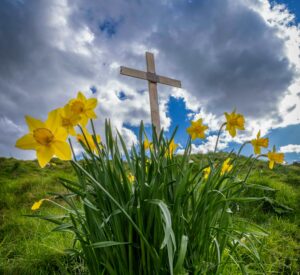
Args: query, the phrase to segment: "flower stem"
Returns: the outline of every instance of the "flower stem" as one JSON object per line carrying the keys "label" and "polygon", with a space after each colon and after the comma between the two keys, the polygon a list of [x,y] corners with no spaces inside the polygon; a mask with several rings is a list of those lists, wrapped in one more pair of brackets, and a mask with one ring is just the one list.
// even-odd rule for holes
{"label": "flower stem", "polygon": [[216,143],[215,146],[214,153],[216,153],[219,140],[222,129],[226,124],[226,122],[222,124],[219,130]]}
{"label": "flower stem", "polygon": [[243,143],[240,148],[238,152],[237,156],[239,156],[242,150],[246,144],[250,144],[252,142],[249,141],[247,141]]}

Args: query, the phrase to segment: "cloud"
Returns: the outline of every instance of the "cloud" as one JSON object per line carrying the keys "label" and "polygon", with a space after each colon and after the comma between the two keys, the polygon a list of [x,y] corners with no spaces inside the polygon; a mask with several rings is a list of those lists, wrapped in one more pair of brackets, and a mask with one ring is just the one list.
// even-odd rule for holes
{"label": "cloud", "polygon": [[[195,153],[200,153],[205,154],[209,152],[213,152],[214,151],[217,140],[217,135],[211,135],[210,137],[209,135],[206,141],[206,142],[198,146],[193,144],[192,147],[192,153],[197,154]],[[218,143],[217,151],[223,150],[224,149],[228,146],[228,142],[223,138],[223,139],[221,138]]]}
{"label": "cloud", "polygon": [[[193,154],[197,154],[202,153],[200,154],[205,154],[209,152],[214,152],[217,139],[217,135],[210,135],[212,136],[208,136],[204,143],[199,145],[193,144],[191,146],[191,153]],[[222,150],[227,148],[228,144],[229,141],[224,136],[222,137],[221,137],[218,143],[217,150],[218,151]],[[177,152],[177,154],[182,154],[184,153],[184,149],[178,149]]]}
{"label": "cloud", "polygon": [[285,146],[281,146],[279,150],[280,152],[285,153],[300,153],[300,145],[298,144],[289,144]]}
{"label": "cloud", "polygon": [[[13,149],[13,141],[26,132],[23,116],[28,114],[45,120],[48,111],[64,104],[81,89],[87,96],[95,96],[99,99],[98,118],[96,127],[102,135],[105,118],[110,118],[114,128],[118,128],[126,137],[126,141],[129,145],[137,139],[134,133],[125,125],[138,126],[141,119],[147,124],[151,122],[146,81],[120,76],[119,65],[145,70],[145,61],[144,52],[147,50],[155,53],[157,73],[182,80],[184,90],[158,85],[162,126],[167,130],[172,123],[167,114],[169,96],[183,97],[187,107],[194,111],[195,117],[204,115],[206,124],[212,125],[211,132],[217,130],[222,120],[222,111],[230,111],[235,107],[249,117],[248,131],[240,137],[240,141],[255,135],[258,128],[263,128],[266,134],[271,126],[285,126],[299,122],[299,43],[300,39],[299,28],[293,21],[293,17],[284,7],[276,5],[271,6],[267,0],[257,1],[231,0],[175,1],[82,1],[55,0],[51,1],[10,1],[6,0],[1,2],[0,15],[1,28],[0,35],[0,116],[13,124],[13,133],[5,132],[0,140],[0,155],[11,155],[24,157],[30,157],[33,153],[21,152]],[[205,151],[211,148],[212,138],[208,137],[207,144],[193,149]],[[125,94],[125,98],[118,97],[121,91]]]}

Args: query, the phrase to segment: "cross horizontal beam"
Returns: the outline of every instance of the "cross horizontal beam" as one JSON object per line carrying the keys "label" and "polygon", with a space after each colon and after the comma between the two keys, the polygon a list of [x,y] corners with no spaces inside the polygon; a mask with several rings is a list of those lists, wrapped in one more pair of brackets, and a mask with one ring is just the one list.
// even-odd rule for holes
{"label": "cross horizontal beam", "polygon": [[147,80],[154,83],[158,83],[176,87],[179,88],[181,88],[181,81],[180,81],[170,78],[158,75],[154,73],[151,73],[138,70],[122,66],[120,68],[120,73],[123,75],[125,75],[138,78],[141,79]]}

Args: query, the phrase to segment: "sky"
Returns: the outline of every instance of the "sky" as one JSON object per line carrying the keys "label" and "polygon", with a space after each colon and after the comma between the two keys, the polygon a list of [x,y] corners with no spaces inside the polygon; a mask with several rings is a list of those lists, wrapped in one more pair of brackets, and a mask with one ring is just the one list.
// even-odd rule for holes
{"label": "sky", "polygon": [[[255,137],[258,131],[270,138],[270,148],[274,145],[284,154],[287,162],[300,161],[300,1],[296,0],[180,0],[176,1],[166,0],[123,0],[99,1],[79,0],[75,1],[61,0],[46,1],[4,0],[0,2],[0,129],[0,156],[28,159],[35,158],[35,151],[22,151],[14,147],[16,140],[28,132],[23,115],[28,115],[44,120],[52,109],[62,106],[81,91],[88,97],[97,97],[99,103],[96,111],[98,118],[95,122],[97,131],[103,136],[105,118],[109,118],[114,128],[121,132],[128,146],[136,142],[139,125],[142,119],[149,133],[151,124],[148,85],[146,81],[120,75],[120,65],[145,70],[145,52],[149,51],[155,54],[156,70],[158,74],[181,80],[182,89],[158,84],[158,91],[161,122],[167,136],[178,126],[175,142],[180,145],[177,153],[181,153],[188,137],[186,131],[191,121],[201,118],[209,127],[206,139],[193,141],[192,149],[193,153],[205,153],[213,150],[218,130],[225,119],[224,112],[230,112],[234,109],[245,115],[245,131],[241,131],[232,139],[225,131],[221,135],[219,149],[227,151],[238,148],[242,143]],[[246,156],[253,153],[252,147],[247,145],[243,152]]]}

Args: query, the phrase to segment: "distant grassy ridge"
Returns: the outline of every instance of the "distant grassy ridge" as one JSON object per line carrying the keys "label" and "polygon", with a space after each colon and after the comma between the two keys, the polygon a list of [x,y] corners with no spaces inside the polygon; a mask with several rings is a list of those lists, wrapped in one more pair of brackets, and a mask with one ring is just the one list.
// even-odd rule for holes
{"label": "distant grassy ridge", "polygon": [[[30,209],[34,201],[49,197],[49,192],[66,192],[59,182],[59,178],[75,179],[71,164],[54,159],[49,166],[43,169],[39,168],[36,161],[23,161],[10,158],[0,158],[0,274],[86,274],[81,260],[64,253],[64,249],[72,247],[72,236],[50,232],[54,225],[40,220],[26,217],[25,215],[34,213]],[[261,226],[269,232],[269,236],[262,240],[261,252],[268,274],[297,274],[300,270],[300,167],[296,165],[277,165],[272,171],[267,168],[267,162],[257,161],[254,165],[253,171],[247,183],[265,185],[275,190],[273,191],[259,191],[247,190],[248,194],[258,197],[265,197],[265,200],[258,202],[238,205],[239,210],[238,216]],[[58,214],[63,212],[46,200],[39,211],[43,213]],[[208,155],[192,155],[193,162],[199,162],[199,167]],[[236,274],[234,270],[228,270],[228,274]],[[221,155],[210,155],[210,157],[217,158]],[[241,156],[240,161],[245,162],[245,158]]]}

